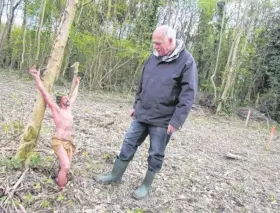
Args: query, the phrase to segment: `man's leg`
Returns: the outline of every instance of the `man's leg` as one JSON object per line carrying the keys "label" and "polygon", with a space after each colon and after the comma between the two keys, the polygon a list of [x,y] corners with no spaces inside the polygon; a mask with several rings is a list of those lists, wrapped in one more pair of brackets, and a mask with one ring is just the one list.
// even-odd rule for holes
{"label": "man's leg", "polygon": [[136,120],[133,120],[129,129],[125,136],[121,149],[119,156],[119,160],[120,159],[124,161],[129,161],[133,158],[135,153],[140,145],[141,145],[147,136],[148,134],[148,125],[144,123],[140,122]]}
{"label": "man's leg", "polygon": [[160,171],[162,167],[166,145],[167,145],[170,139],[171,135],[167,135],[167,128],[151,126],[149,126],[150,144],[148,162],[148,168],[144,179],[140,187],[135,191],[134,196],[137,199],[141,199],[147,196],[149,192],[150,188],[155,176],[156,172]]}
{"label": "man's leg", "polygon": [[148,130],[147,125],[141,122],[136,121],[138,120],[133,120],[129,129],[125,136],[119,156],[116,159],[112,170],[109,174],[105,175],[103,175],[95,176],[94,179],[100,182],[105,183],[117,182],[121,180],[122,176],[126,169],[130,161],[133,157],[137,149],[143,142],[147,136],[148,134]]}
{"label": "man's leg", "polygon": [[68,179],[67,180],[67,175],[69,171],[70,167],[70,161],[66,151],[62,145],[61,145],[56,153],[59,159],[60,165],[60,172],[59,170],[57,181],[60,189],[63,189],[67,183]]}
{"label": "man's leg", "polygon": [[151,171],[156,172],[160,171],[162,167],[165,154],[165,149],[171,137],[171,134],[168,135],[167,132],[167,128],[161,127],[149,126],[150,144],[148,162],[148,169]]}

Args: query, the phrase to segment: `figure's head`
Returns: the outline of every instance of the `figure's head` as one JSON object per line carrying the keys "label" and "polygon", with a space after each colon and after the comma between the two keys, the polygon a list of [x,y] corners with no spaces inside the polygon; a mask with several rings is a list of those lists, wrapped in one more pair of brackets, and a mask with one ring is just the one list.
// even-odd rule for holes
{"label": "figure's head", "polygon": [[158,27],[157,27],[153,33],[152,40],[153,45],[153,49],[158,53],[158,56],[162,56],[169,55],[176,47],[176,32],[174,29],[167,25],[162,25]]}
{"label": "figure's head", "polygon": [[70,106],[70,101],[68,95],[62,94],[56,94],[56,103],[60,106],[58,107],[63,107],[63,106],[65,107]]}

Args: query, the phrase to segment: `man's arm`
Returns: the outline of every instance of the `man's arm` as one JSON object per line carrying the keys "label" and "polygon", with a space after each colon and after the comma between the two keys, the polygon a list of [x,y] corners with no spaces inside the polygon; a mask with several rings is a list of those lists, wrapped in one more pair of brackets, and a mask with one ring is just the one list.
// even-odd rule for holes
{"label": "man's arm", "polygon": [[187,61],[185,69],[183,71],[181,82],[181,91],[179,95],[179,102],[177,105],[169,124],[177,129],[180,129],[184,123],[191,109],[193,102],[194,102],[197,90],[197,70],[195,62],[192,56],[191,55],[188,61]]}
{"label": "man's arm", "polygon": [[140,81],[138,85],[137,91],[135,96],[135,100],[133,105],[133,109],[134,111],[137,103],[140,99],[140,97],[139,96],[142,91],[142,87],[143,79],[144,71],[145,67],[152,55],[152,53],[144,63],[142,69],[140,80]]}
{"label": "man's arm", "polygon": [[132,117],[133,117],[135,113],[135,110],[137,103],[140,99],[139,94],[141,93],[142,89],[142,81],[144,69],[143,67],[142,71],[139,84],[138,85],[137,91],[136,92],[135,99],[132,110],[131,110],[129,114],[131,118]]}
{"label": "man's arm", "polygon": [[141,94],[142,88],[142,83],[143,73],[143,69],[141,75],[140,79],[136,93],[135,98],[134,104],[133,105],[133,109],[135,109],[137,103],[140,98],[139,97],[140,92]]}
{"label": "man's arm", "polygon": [[75,79],[75,83],[74,88],[71,94],[70,95],[70,104],[72,105],[76,100],[78,93],[78,89],[80,82],[80,77],[78,77]]}
{"label": "man's arm", "polygon": [[42,95],[45,101],[51,110],[55,109],[59,109],[58,108],[57,104],[53,101],[50,95],[47,91],[43,85],[43,84],[40,78],[39,73],[36,69],[37,68],[33,67],[29,69],[29,71],[32,75],[34,79],[37,86],[37,87]]}

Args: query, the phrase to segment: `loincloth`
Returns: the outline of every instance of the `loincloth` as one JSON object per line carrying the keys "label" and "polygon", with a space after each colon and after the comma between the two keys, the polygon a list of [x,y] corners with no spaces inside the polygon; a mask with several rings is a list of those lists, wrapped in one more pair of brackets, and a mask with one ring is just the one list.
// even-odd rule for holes
{"label": "loincloth", "polygon": [[52,136],[52,142],[51,146],[55,153],[57,154],[58,151],[61,145],[66,151],[69,158],[75,150],[76,148],[76,146],[74,145],[72,140],[68,140],[56,137],[57,136]]}

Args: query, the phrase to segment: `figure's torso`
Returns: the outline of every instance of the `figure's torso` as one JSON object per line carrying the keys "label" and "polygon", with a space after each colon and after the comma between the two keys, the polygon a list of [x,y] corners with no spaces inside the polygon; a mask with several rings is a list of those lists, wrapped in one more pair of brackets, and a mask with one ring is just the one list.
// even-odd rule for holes
{"label": "figure's torso", "polygon": [[62,139],[68,140],[72,140],[73,119],[73,118],[70,107],[68,107],[65,109],[60,108],[58,112],[53,113],[53,117],[56,128],[55,131],[55,136]]}

